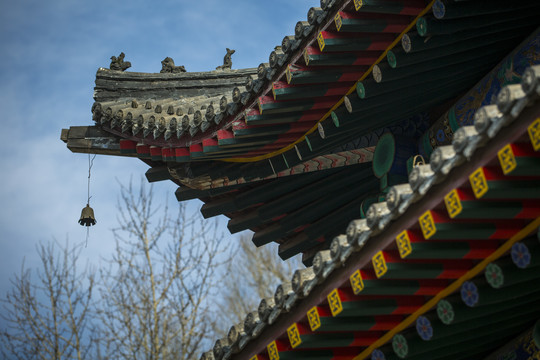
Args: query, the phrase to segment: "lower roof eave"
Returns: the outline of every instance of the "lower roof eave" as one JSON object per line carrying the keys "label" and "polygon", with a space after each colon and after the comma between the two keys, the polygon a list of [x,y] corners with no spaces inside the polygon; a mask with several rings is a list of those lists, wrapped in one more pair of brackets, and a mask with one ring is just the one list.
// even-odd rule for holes
{"label": "lower roof eave", "polygon": [[232,356],[233,360],[249,359],[263,351],[268,344],[286,332],[290,324],[301,320],[310,309],[324,301],[326,297],[336,286],[348,281],[350,276],[359,268],[363,267],[370,263],[373,256],[380,250],[391,244],[399,233],[415,224],[421,215],[441,202],[445,195],[468,180],[468,176],[476,169],[487,164],[491,160],[497,157],[497,152],[504,146],[515,141],[527,132],[527,126],[536,119],[540,117],[540,102],[536,102],[534,105],[524,110],[516,120],[499,133],[484,147],[476,150],[470,159],[456,168],[440,183],[432,187],[427,194],[420,199],[414,206],[410,206],[396,221],[391,224],[381,233],[372,237],[362,249],[358,256],[352,256],[340,267],[336,269],[305,298],[294,307],[287,316],[280,316],[274,324],[268,325],[265,329],[257,338],[253,339],[238,353]]}

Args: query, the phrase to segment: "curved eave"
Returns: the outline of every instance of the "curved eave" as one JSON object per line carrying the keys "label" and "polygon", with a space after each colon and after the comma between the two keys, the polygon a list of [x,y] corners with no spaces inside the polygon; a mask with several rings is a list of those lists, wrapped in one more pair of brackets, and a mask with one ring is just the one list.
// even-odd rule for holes
{"label": "curved eave", "polygon": [[[538,4],[527,0],[520,1],[511,8],[495,4],[485,7],[464,3],[451,3],[415,1],[397,1],[372,7],[359,1],[324,1],[324,7],[308,22],[299,22],[294,36],[286,36],[282,45],[270,54],[270,64],[260,64],[256,75],[253,69],[198,73],[166,74],[129,74],[100,70],[96,82],[97,98],[109,99],[115,95],[117,100],[132,93],[142,105],[151,97],[174,98],[198,82],[197,77],[208,77],[208,83],[238,76],[234,91],[227,90],[222,107],[218,109],[215,98],[212,113],[208,113],[209,100],[197,103],[193,110],[200,113],[180,121],[183,116],[172,115],[162,117],[162,130],[155,130],[159,117],[148,121],[149,112],[139,125],[122,125],[122,120],[95,110],[94,117],[104,129],[136,144],[155,147],[154,153],[162,152],[163,160],[170,161],[169,153],[180,153],[172,159],[178,162],[222,160],[242,162],[254,162],[271,158],[284,157],[297,163],[331,150],[337,137],[344,143],[373,131],[374,118],[379,126],[389,126],[406,117],[438,106],[464,93],[538,25],[537,17],[529,15],[539,10]],[[125,86],[119,81],[117,86],[114,77],[126,77]],[[205,91],[212,97],[215,89],[209,85]],[[111,89],[102,89],[100,84],[110,84]],[[172,130],[166,138],[165,133],[170,124]],[[360,86],[364,92],[360,97]]]}

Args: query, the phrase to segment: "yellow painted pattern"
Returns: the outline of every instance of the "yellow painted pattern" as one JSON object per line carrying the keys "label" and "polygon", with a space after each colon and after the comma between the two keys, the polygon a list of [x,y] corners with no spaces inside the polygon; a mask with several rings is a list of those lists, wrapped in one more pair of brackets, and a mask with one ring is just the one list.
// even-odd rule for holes
{"label": "yellow painted pattern", "polygon": [[515,157],[512,148],[510,144],[507,144],[507,145],[498,151],[498,156],[502,171],[506,175],[510,173],[515,169],[517,165]]}
{"label": "yellow painted pattern", "polygon": [[456,189],[455,189],[450,192],[444,197],[446,208],[450,218],[454,218],[462,212],[462,207],[460,199]]}
{"label": "yellow painted pattern", "polygon": [[387,271],[387,267],[385,259],[382,251],[380,251],[374,255],[372,259],[372,262],[377,278],[381,278]]}
{"label": "yellow painted pattern", "polygon": [[260,96],[257,100],[259,111],[260,115],[261,114],[263,113],[261,101]]}
{"label": "yellow painted pattern", "polygon": [[339,13],[339,12],[335,15],[334,20],[335,24],[338,31],[340,31],[340,30],[342,26],[342,19]]}
{"label": "yellow painted pattern", "polygon": [[537,118],[532,124],[528,126],[528,132],[530,139],[532,145],[535,151],[536,151],[540,150],[540,118]]}
{"label": "yellow painted pattern", "polygon": [[313,331],[317,330],[321,325],[320,319],[317,308],[315,305],[314,307],[310,309],[307,313],[308,323],[309,321],[310,329]]}
{"label": "yellow painted pattern", "polygon": [[401,258],[403,259],[407,257],[412,251],[412,249],[409,236],[408,237],[408,232],[409,231],[405,230],[399,234],[396,238],[396,242],[399,252]]}
{"label": "yellow painted pattern", "polygon": [[436,232],[436,227],[432,216],[431,211],[428,210],[419,218],[419,222],[423,235],[426,240],[433,236]]}
{"label": "yellow painted pattern", "polygon": [[290,69],[290,65],[291,64],[287,65],[286,71],[286,75],[287,83],[290,84],[292,79],[292,75]]}
{"label": "yellow painted pattern", "polygon": [[363,280],[359,269],[351,275],[349,279],[350,279],[351,286],[355,295],[358,295],[364,288]]}
{"label": "yellow painted pattern", "polygon": [[294,323],[287,329],[287,334],[292,348],[295,348],[300,345],[302,341],[301,340],[297,325],[298,324]]}
{"label": "yellow painted pattern", "polygon": [[322,32],[319,32],[317,39],[320,51],[324,51],[323,50],[325,46],[324,38]]}
{"label": "yellow painted pattern", "polygon": [[337,316],[343,310],[341,300],[337,288],[332,291],[332,292],[328,294],[327,298],[332,315],[333,316]]}
{"label": "yellow painted pattern", "polygon": [[484,171],[482,167],[480,167],[472,173],[469,177],[470,183],[472,187],[475,197],[479,199],[480,198],[488,191],[488,185],[485,176]]}
{"label": "yellow painted pattern", "polygon": [[276,341],[274,341],[267,345],[267,349],[269,356],[270,360],[279,360],[279,353],[277,347]]}
{"label": "yellow painted pattern", "polygon": [[[318,130],[318,124],[328,118],[334,110],[338,108],[344,101],[344,96],[331,108],[328,111],[317,123],[302,136],[292,143],[280,149],[268,154],[256,156],[248,158],[236,158],[222,159],[219,161],[232,162],[254,162],[270,158],[283,153],[291,149],[300,142],[305,140],[306,136]],[[386,59],[387,53],[398,44],[399,44],[403,36],[416,26],[417,21],[423,16],[430,11],[436,0],[432,0],[417,16],[396,38],[379,57],[347,92],[345,96],[349,95],[356,91],[357,84],[367,78],[371,73],[375,65]],[[324,40],[320,32],[317,38],[321,52],[324,47]],[[323,40],[323,47],[321,48],[320,40]],[[358,2],[362,5],[362,0],[354,2]]]}
{"label": "yellow painted pattern", "polygon": [[305,49],[303,53],[304,60],[307,66],[308,64],[309,66],[309,60],[310,62],[308,51],[307,53],[307,49]]}
{"label": "yellow painted pattern", "polygon": [[369,357],[374,350],[385,344],[389,341],[397,334],[404,330],[413,324],[419,316],[423,315],[437,305],[440,300],[450,295],[459,289],[465,281],[470,280],[484,271],[488,264],[496,260],[506,253],[511,249],[512,245],[528,236],[540,226],[540,217],[538,217],[506,242],[489,256],[483,260],[462,276],[425,303],[422,307],[409,316],[402,322],[382,336],[353,359],[354,360],[363,360]]}
{"label": "yellow painted pattern", "polygon": [[363,0],[354,0],[354,2],[355,10],[358,11],[362,8],[363,4]]}
{"label": "yellow painted pattern", "polygon": [[258,355],[254,355],[251,359],[250,357],[250,360],[259,360],[259,359]]}

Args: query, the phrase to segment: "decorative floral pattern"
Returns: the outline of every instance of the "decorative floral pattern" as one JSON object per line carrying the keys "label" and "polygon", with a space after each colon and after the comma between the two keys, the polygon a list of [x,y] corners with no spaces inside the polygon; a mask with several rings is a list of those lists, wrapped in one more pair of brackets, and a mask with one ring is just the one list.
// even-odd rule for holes
{"label": "decorative floral pattern", "polygon": [[447,139],[446,138],[444,131],[441,129],[440,128],[437,132],[437,141],[442,143],[443,142]]}
{"label": "decorative floral pattern", "polygon": [[516,242],[512,247],[511,252],[511,256],[514,263],[517,267],[522,269],[528,267],[531,261],[531,255],[526,245],[520,242]]}
{"label": "decorative floral pattern", "polygon": [[445,13],[445,7],[443,2],[441,1],[437,1],[433,4],[432,8],[435,18],[440,19],[444,17]]}
{"label": "decorative floral pattern", "polygon": [[416,328],[417,332],[422,339],[426,341],[430,340],[433,336],[433,328],[428,318],[424,316],[419,316],[416,321]]}
{"label": "decorative floral pattern", "polygon": [[485,273],[485,277],[488,283],[494,288],[500,288],[504,283],[504,277],[502,269],[497,265],[492,263],[490,263],[486,268]]}
{"label": "decorative floral pattern", "polygon": [[438,316],[442,323],[448,325],[452,323],[454,319],[455,315],[453,308],[451,304],[451,303],[446,300],[442,299],[437,305],[437,312]]}
{"label": "decorative floral pattern", "polygon": [[479,299],[479,295],[477,286],[472,282],[471,281],[467,281],[465,282],[464,282],[461,288],[461,297],[464,302],[467,306],[473,307],[478,303]]}
{"label": "decorative floral pattern", "polygon": [[401,358],[405,358],[407,356],[408,352],[408,346],[406,338],[402,335],[398,334],[393,337],[392,341],[392,345],[393,349],[397,356]]}
{"label": "decorative floral pattern", "polygon": [[371,356],[371,360],[385,360],[385,358],[384,354],[381,350],[377,349],[376,349],[372,352]]}

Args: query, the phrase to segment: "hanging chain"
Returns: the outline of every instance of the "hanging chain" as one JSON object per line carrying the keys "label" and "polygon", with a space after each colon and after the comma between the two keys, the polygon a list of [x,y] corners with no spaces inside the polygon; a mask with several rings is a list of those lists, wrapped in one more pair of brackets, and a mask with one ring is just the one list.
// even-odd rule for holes
{"label": "hanging chain", "polygon": [[[91,197],[90,194],[90,185],[91,171],[93,164],[93,162],[96,156],[96,153],[92,158],[89,153],[88,156],[88,161],[89,165],[88,172],[87,191],[87,206],[89,206],[89,202]],[[88,225],[86,230],[87,230],[85,247],[86,249],[87,245],[89,236],[89,227]]]}
{"label": "hanging chain", "polygon": [[90,194],[90,185],[91,169],[93,165],[93,162],[96,156],[96,153],[91,159],[90,154],[88,154],[89,169],[88,172],[87,197],[87,203],[89,206],[89,201],[91,197]]}

